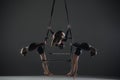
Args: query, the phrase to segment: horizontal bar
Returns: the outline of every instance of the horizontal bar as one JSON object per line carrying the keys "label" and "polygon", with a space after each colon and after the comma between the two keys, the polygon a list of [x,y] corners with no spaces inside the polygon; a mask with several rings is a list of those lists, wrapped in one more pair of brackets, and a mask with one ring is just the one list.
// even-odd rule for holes
{"label": "horizontal bar", "polygon": [[70,53],[49,53],[47,54],[54,55],[70,55]]}
{"label": "horizontal bar", "polygon": [[[51,59],[49,60],[44,60],[50,62],[50,61],[57,62],[63,62],[68,61],[66,62],[71,62],[71,59]],[[41,62],[42,62],[42,61],[41,60]]]}

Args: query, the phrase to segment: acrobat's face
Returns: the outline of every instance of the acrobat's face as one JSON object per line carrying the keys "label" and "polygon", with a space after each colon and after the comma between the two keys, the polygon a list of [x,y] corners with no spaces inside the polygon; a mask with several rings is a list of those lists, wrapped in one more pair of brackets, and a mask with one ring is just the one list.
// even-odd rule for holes
{"label": "acrobat's face", "polygon": [[53,45],[58,46],[62,43],[62,41],[65,37],[65,33],[63,31],[59,31],[55,33],[52,35],[52,36],[51,46],[55,46]]}

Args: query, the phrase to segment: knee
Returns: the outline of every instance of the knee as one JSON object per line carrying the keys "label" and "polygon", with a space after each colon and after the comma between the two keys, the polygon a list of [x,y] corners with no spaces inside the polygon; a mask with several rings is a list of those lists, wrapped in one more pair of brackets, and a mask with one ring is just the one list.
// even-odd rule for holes
{"label": "knee", "polygon": [[44,50],[42,46],[40,46],[37,48],[37,52],[40,54],[43,54],[44,52]]}
{"label": "knee", "polygon": [[81,49],[77,48],[76,49],[76,50],[74,54],[78,56],[81,54]]}

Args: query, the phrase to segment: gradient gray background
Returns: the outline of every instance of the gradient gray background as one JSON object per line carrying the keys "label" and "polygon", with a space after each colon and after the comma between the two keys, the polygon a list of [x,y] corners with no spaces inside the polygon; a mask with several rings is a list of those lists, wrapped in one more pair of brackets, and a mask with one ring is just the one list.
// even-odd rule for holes
{"label": "gradient gray background", "polygon": [[[115,0],[67,0],[69,10],[71,26],[72,26],[73,38],[73,42],[77,41],[82,42],[87,42],[95,46],[98,50],[98,55],[93,58],[90,57],[88,53],[84,51],[84,52],[85,53],[80,56],[79,65],[79,72],[78,70],[79,75],[101,76],[115,76],[119,77],[120,75],[120,21],[120,8],[119,6],[120,2]],[[50,13],[52,0],[1,0],[0,3],[0,37],[1,35],[0,42],[0,75],[41,75],[43,71],[41,65],[39,55],[35,52],[37,51],[30,52],[26,57],[22,57],[19,53],[20,49],[21,48],[31,43],[32,42],[41,42],[44,38],[47,29],[48,23],[50,17]],[[66,29],[66,20],[65,11],[64,7],[63,0],[57,0],[56,2],[55,13],[53,17],[53,26],[55,31],[61,29],[65,31]],[[49,66],[52,72],[56,74],[64,74],[68,72],[70,68],[70,63],[64,62],[51,62],[50,61]],[[50,58],[56,58],[55,56],[51,56]],[[64,56],[56,56],[59,57],[59,58]]]}

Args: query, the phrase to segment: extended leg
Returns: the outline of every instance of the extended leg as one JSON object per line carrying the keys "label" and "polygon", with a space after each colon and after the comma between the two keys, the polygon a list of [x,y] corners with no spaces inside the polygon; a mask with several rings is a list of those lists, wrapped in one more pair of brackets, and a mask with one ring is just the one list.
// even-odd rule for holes
{"label": "extended leg", "polygon": [[41,45],[39,48],[38,46],[38,53],[40,54],[40,58],[42,62],[42,66],[44,71],[44,75],[51,76],[49,75],[53,75],[49,70],[48,65],[47,58],[45,53]]}
{"label": "extended leg", "polygon": [[95,54],[97,53],[96,49],[86,43],[80,43],[82,44],[76,43],[74,43],[73,46],[76,47],[76,50],[74,54],[73,55],[72,59],[70,72],[66,75],[69,76],[75,76],[76,75],[78,70],[78,66],[79,56],[81,52],[81,50],[85,50],[90,52],[91,56],[97,55]]}
{"label": "extended leg", "polygon": [[48,76],[53,74],[49,71],[48,67],[47,60],[43,47],[45,44],[43,43],[38,43],[40,44],[35,43],[31,43],[29,46],[22,48],[20,52],[22,54],[20,55],[26,56],[26,55],[28,51],[32,51],[36,49],[37,49],[38,52],[40,56],[41,62],[42,60],[42,65],[44,72],[44,74]]}
{"label": "extended leg", "polygon": [[68,75],[66,76],[76,76],[77,74],[78,68],[78,64],[80,52],[80,49],[77,48],[75,52],[72,57],[71,66],[70,72],[66,74]]}

